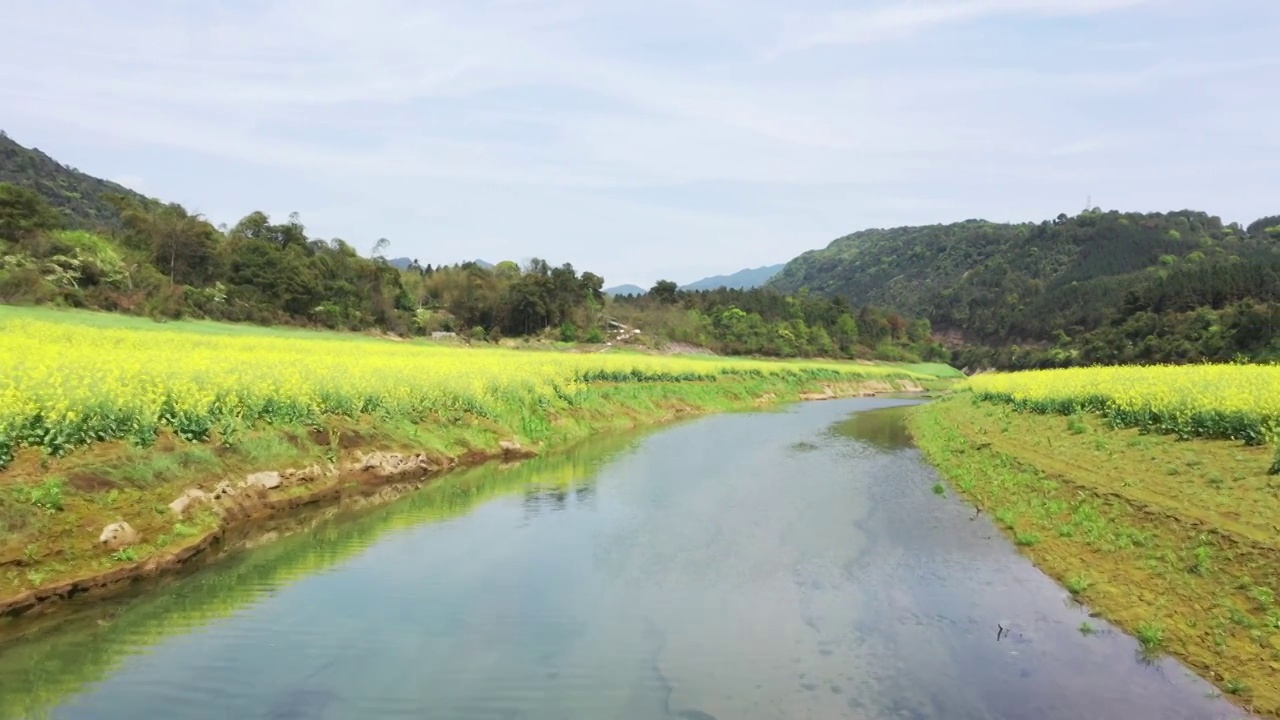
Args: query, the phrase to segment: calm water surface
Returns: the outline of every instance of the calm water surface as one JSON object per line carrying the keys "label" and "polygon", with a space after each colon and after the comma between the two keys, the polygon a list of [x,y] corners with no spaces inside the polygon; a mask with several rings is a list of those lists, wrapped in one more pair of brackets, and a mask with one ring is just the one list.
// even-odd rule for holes
{"label": "calm water surface", "polygon": [[1089,616],[958,499],[933,494],[936,475],[909,446],[897,411],[871,411],[905,401],[878,399],[804,404],[781,412],[707,417],[643,437],[605,439],[564,455],[506,468],[488,467],[455,476],[391,505],[335,518],[306,534],[280,539],[128,602],[97,607],[49,632],[0,647],[0,718],[128,719],[577,718],[728,720],[759,718],[1065,719],[1222,718],[1241,716],[1176,663],[1142,664],[1133,640],[1090,619],[1102,633],[1085,637],[1076,629]]}

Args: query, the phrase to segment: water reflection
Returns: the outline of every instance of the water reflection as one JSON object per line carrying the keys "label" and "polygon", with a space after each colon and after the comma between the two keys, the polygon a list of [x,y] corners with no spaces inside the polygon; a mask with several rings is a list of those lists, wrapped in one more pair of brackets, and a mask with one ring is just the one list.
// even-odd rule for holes
{"label": "water reflection", "polygon": [[62,629],[0,648],[0,719],[49,716],[63,720],[275,718],[618,718],[622,720],[797,718],[933,718],[949,720],[1117,718],[1161,720],[1232,716],[1231,707],[1203,696],[1208,687],[1167,661],[1149,669],[1133,661],[1134,641],[1121,634],[1076,632],[1086,611],[1063,604],[1065,593],[1031,566],[968,506],[930,492],[936,476],[908,446],[899,411],[876,410],[902,401],[856,400],[808,404],[776,413],[709,417],[643,438],[608,439],[559,457],[461,474],[391,505],[362,511],[247,553],[155,593],[69,620]]}
{"label": "water reflection", "polygon": [[[45,717],[49,707],[121,667],[128,656],[145,652],[169,636],[191,632],[269,598],[274,591],[359,554],[396,529],[460,516],[481,504],[507,495],[522,495],[531,514],[564,509],[570,497],[582,504],[591,502],[596,472],[611,458],[634,447],[643,433],[605,435],[561,453],[503,468],[481,467],[442,478],[438,483],[384,506],[343,512],[300,534],[220,559],[216,564],[188,577],[145,585],[132,595],[80,607],[73,606],[48,629],[0,644],[0,719]],[[269,717],[313,717],[319,696],[303,694],[304,701],[285,697]],[[312,708],[303,715],[290,715],[285,707]],[[3,627],[11,633],[21,627]]]}
{"label": "water reflection", "polygon": [[893,451],[912,447],[912,441],[905,422],[906,414],[915,403],[880,408],[854,414],[847,419],[835,424],[830,428],[833,434],[862,441],[880,449]]}

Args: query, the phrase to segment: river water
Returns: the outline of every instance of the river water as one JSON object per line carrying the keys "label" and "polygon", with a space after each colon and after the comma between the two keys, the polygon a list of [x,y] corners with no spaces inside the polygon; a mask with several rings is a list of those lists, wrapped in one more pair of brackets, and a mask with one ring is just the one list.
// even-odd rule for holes
{"label": "river water", "polygon": [[[602,438],[569,452],[511,467],[485,467],[461,473],[385,507],[348,512],[308,532],[236,554],[215,566],[133,598],[99,606],[28,638],[0,646],[0,718],[132,719],[136,718],[322,720],[369,718],[735,720],[759,718],[1120,719],[1241,717],[1175,661],[1143,662],[1133,640],[1087,615],[960,499],[934,494],[937,475],[909,445],[894,399],[862,399],[797,405],[781,411],[708,417],[640,436]],[[1086,620],[1100,632],[1084,635],[1077,629]]]}

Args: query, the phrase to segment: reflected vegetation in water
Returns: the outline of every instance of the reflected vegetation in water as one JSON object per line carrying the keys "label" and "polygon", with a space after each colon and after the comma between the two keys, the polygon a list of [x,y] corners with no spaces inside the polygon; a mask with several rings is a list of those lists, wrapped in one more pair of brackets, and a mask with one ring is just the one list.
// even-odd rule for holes
{"label": "reflected vegetation in water", "polygon": [[883,450],[898,450],[912,447],[912,441],[905,422],[906,414],[915,403],[885,407],[854,414],[848,418],[833,425],[830,430],[832,434],[865,442]]}
{"label": "reflected vegetation in water", "polygon": [[[148,583],[130,595],[82,607],[47,630],[0,645],[0,720],[40,717],[48,707],[108,674],[130,656],[164,641],[167,636],[189,632],[246,609],[292,581],[318,573],[359,553],[398,529],[461,516],[480,504],[503,497],[518,497],[529,516],[563,509],[571,503],[591,503],[596,472],[610,458],[635,446],[641,433],[606,435],[557,454],[507,466],[484,466],[445,476],[438,482],[387,505],[341,512],[302,534],[229,555],[208,568],[160,587]],[[307,693],[285,698],[269,717],[312,717],[323,696]]]}
{"label": "reflected vegetation in water", "polygon": [[237,554],[222,563],[134,599],[94,608],[47,632],[0,647],[0,720],[47,717],[63,720],[274,718],[618,718],[622,720],[798,718],[904,718],[950,720],[1117,718],[1162,720],[1236,716],[1230,705],[1204,697],[1208,687],[1170,661],[1146,666],[1134,661],[1135,641],[1091,619],[1100,632],[1085,637],[1076,630],[1088,615],[1014,550],[985,519],[958,502],[931,494],[937,476],[910,447],[901,419],[907,400],[868,399],[807,404],[779,412],[706,418],[644,437],[605,438],[567,453],[507,468],[490,466],[455,475],[389,505],[341,514],[310,532]]}

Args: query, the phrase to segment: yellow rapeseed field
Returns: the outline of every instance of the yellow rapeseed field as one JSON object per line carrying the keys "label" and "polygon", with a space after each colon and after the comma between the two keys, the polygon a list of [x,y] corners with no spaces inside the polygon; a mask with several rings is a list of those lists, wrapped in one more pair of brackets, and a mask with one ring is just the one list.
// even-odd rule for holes
{"label": "yellow rapeseed field", "polygon": [[55,455],[97,441],[125,439],[146,446],[166,429],[195,442],[228,435],[259,423],[286,424],[314,423],[324,416],[374,415],[419,421],[431,417],[457,417],[459,413],[510,420],[532,415],[549,403],[574,404],[593,383],[708,380],[734,374],[783,373],[802,381],[823,377],[910,376],[910,372],[888,367],[668,357],[612,353],[579,354],[482,348],[456,348],[323,333],[203,332],[178,324],[161,328],[113,327],[114,320],[83,324],[73,315],[47,319],[0,314],[0,468],[10,461],[18,448],[35,446]]}
{"label": "yellow rapeseed field", "polygon": [[1280,440],[1280,365],[1190,365],[1186,366],[1106,367],[1078,368],[979,375],[967,381],[964,387],[983,399],[1008,402],[1021,410],[1048,413],[1098,412],[1117,426],[1142,428],[1152,432],[1175,434],[1182,438],[1199,437],[1239,439],[1251,444]]}

